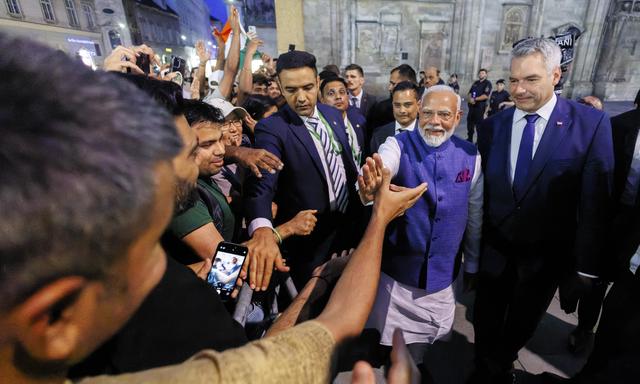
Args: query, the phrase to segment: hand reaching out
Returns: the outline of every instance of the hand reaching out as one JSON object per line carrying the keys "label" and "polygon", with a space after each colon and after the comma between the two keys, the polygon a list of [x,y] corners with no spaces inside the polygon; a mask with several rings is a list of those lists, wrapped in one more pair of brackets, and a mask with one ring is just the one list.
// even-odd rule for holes
{"label": "hand reaching out", "polygon": [[378,153],[373,154],[373,158],[369,157],[366,159],[365,164],[362,168],[362,175],[358,176],[359,193],[362,202],[366,204],[374,200],[375,195],[382,183],[382,171],[383,167],[382,160]]}
{"label": "hand reaching out", "polygon": [[139,54],[132,49],[121,46],[117,46],[104,61],[103,68],[105,71],[124,72],[128,69],[133,73],[144,75],[144,72],[135,63]]}
{"label": "hand reaching out", "polygon": [[391,175],[389,169],[383,167],[382,172],[382,182],[375,195],[375,200],[373,208],[373,215],[388,223],[398,216],[402,215],[405,211],[413,206],[427,189],[427,184],[423,183],[414,188],[410,188],[402,187],[390,184]]}

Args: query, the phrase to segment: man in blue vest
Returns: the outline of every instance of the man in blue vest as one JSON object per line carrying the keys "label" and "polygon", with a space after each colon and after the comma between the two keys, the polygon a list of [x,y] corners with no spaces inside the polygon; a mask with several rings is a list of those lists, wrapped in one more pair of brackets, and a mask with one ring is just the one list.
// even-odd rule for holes
{"label": "man in blue vest", "polygon": [[369,204],[373,192],[377,189],[381,179],[379,171],[381,164],[390,169],[394,184],[411,188],[426,182],[428,190],[418,202],[402,216],[393,221],[388,228],[384,244],[382,272],[376,300],[367,325],[381,331],[381,345],[391,345],[393,329],[402,328],[415,363],[420,365],[427,345],[448,335],[454,321],[455,301],[452,287],[463,252],[465,259],[466,283],[472,282],[471,276],[477,272],[482,220],[483,182],[480,157],[474,145],[452,135],[462,116],[460,97],[447,85],[435,85],[425,91],[419,113],[419,128],[389,137],[380,147],[378,156],[368,160],[359,179],[359,191],[362,201]]}

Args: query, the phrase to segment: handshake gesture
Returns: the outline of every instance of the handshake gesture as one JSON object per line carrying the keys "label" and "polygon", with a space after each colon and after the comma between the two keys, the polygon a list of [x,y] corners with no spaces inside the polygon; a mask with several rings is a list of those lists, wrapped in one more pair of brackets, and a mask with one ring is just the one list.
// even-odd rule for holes
{"label": "handshake gesture", "polygon": [[[374,209],[374,214],[385,211],[384,216],[390,216],[392,219],[401,215],[417,201],[427,189],[426,182],[412,189],[395,185],[390,183],[391,175],[389,169],[383,167],[382,159],[379,154],[373,154],[373,157],[368,157],[362,169],[362,175],[358,176],[358,185],[360,198],[363,203],[367,204],[375,200]],[[386,212],[389,208],[393,208],[395,212]]]}

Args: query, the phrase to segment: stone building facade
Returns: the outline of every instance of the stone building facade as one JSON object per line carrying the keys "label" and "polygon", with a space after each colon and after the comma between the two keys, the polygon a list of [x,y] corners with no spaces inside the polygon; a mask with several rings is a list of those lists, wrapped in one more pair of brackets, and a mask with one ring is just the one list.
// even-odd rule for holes
{"label": "stone building facade", "polygon": [[149,46],[162,58],[163,62],[169,62],[171,55],[185,56],[183,45],[181,41],[180,24],[179,17],[175,10],[165,4],[160,5],[151,0],[123,0],[127,21],[131,34],[133,45],[145,44]]}
{"label": "stone building facade", "polygon": [[96,6],[94,0],[2,0],[0,7],[0,32],[15,36],[26,37],[63,51],[72,56],[82,56],[94,65],[100,65],[110,50],[105,51],[101,27],[96,16]]}
{"label": "stone building facade", "polygon": [[576,45],[573,64],[566,75],[565,95],[571,98],[591,94],[610,100],[632,100],[640,86],[640,0],[384,0],[305,0],[303,4],[305,48],[317,56],[319,67],[332,62],[343,68],[352,61],[364,67],[368,81],[368,88],[379,94],[384,94],[390,70],[401,63],[407,63],[417,70],[432,65],[439,67],[445,81],[450,73],[457,73],[464,93],[468,89],[479,68],[488,68],[491,81],[508,77],[510,59],[509,53],[512,43],[527,36],[550,36],[564,32],[570,27],[578,27],[583,33]]}

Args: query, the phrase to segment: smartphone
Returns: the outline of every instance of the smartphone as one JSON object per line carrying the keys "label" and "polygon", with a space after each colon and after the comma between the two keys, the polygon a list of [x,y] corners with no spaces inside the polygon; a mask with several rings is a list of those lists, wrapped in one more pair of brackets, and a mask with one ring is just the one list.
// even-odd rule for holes
{"label": "smartphone", "polygon": [[211,269],[207,277],[207,282],[216,289],[222,300],[227,300],[235,287],[238,278],[243,265],[247,257],[248,252],[248,248],[242,245],[226,242],[221,242],[218,246],[214,255]]}
{"label": "smartphone", "polygon": [[147,76],[150,72],[150,58],[148,54],[140,54],[138,58],[136,60],[136,64]]}
{"label": "smartphone", "polygon": [[170,72],[180,72],[183,78],[186,70],[186,63],[185,59],[182,58],[177,56],[172,56],[171,64],[171,68]]}
{"label": "smartphone", "polygon": [[251,25],[249,26],[248,27],[248,32],[251,33],[255,34],[257,33],[256,28],[256,26]]}

